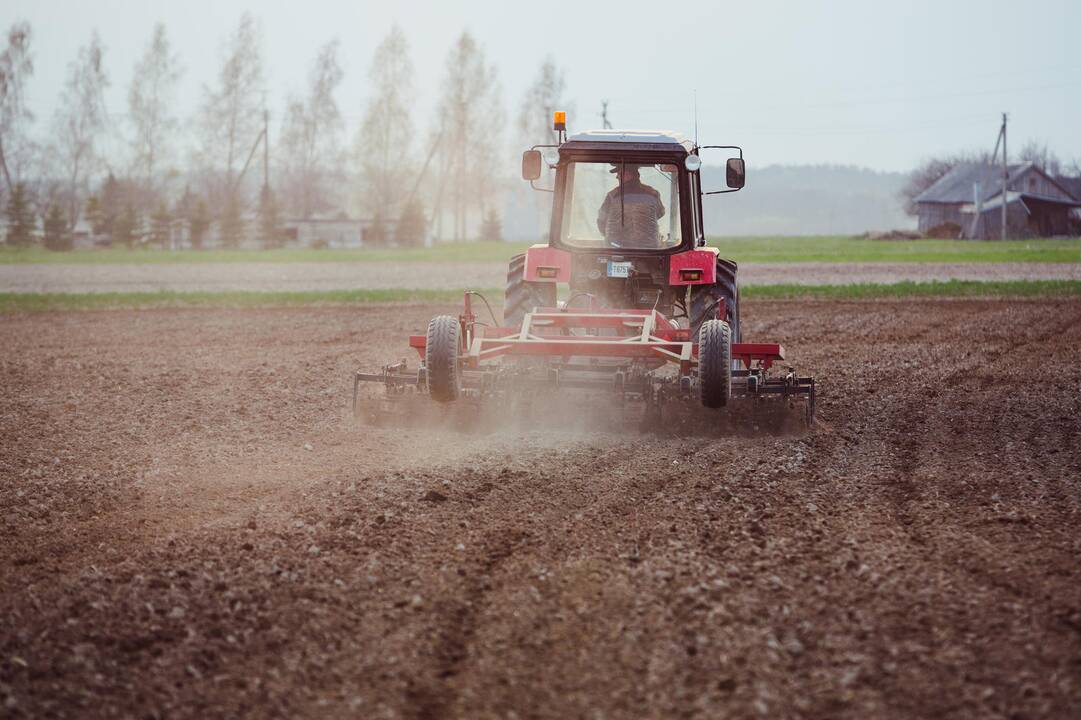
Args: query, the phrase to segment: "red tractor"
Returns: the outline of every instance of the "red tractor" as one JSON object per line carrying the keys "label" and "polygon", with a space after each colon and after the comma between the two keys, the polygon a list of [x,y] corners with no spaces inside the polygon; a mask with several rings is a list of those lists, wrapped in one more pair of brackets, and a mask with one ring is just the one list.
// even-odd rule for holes
{"label": "red tractor", "polygon": [[[553,193],[548,245],[535,245],[509,262],[502,322],[480,323],[473,311],[472,292],[466,292],[463,313],[434,317],[425,335],[412,336],[409,343],[420,354],[420,368],[410,372],[405,361],[384,367],[380,373],[356,373],[354,388],[354,407],[359,381],[382,382],[391,398],[413,391],[428,393],[434,402],[452,403],[527,393],[550,395],[556,388],[599,390],[643,402],[656,418],[665,404],[694,402],[715,413],[739,400],[757,406],[803,407],[805,423],[813,423],[815,390],[813,378],[769,372],[786,357],[780,344],[743,342],[736,262],[721,258],[717,249],[706,245],[702,208],[703,196],[736,191],[744,187],[745,167],[740,147],[702,146],[668,132],[601,130],[566,137],[564,114],[555,114],[560,143],[534,147],[523,154],[522,175],[535,189]],[[708,193],[701,188],[701,149],[736,151],[726,164],[727,189]],[[537,188],[545,166],[554,171],[554,187]]]}

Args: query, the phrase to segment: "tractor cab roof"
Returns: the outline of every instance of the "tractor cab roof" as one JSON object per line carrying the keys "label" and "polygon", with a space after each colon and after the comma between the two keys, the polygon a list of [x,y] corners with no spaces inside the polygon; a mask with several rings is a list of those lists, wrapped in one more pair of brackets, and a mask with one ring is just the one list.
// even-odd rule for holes
{"label": "tractor cab roof", "polygon": [[565,144],[569,149],[574,148],[615,150],[619,148],[640,150],[645,149],[667,151],[682,149],[686,153],[690,153],[694,148],[694,143],[681,135],[669,131],[657,130],[591,130],[570,135]]}

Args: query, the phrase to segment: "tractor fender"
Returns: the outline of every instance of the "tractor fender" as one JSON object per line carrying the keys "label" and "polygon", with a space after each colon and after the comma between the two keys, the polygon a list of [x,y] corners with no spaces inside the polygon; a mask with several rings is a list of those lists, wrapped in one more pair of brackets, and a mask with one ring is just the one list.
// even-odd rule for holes
{"label": "tractor fender", "polygon": [[544,245],[533,245],[526,252],[524,272],[524,281],[532,282],[569,283],[571,278],[572,268],[572,257],[569,252]]}
{"label": "tractor fender", "polygon": [[[707,247],[674,254],[670,258],[668,283],[672,286],[701,285],[711,285],[716,282],[716,259],[719,252],[717,248]],[[696,279],[687,278],[687,272],[700,271]]]}

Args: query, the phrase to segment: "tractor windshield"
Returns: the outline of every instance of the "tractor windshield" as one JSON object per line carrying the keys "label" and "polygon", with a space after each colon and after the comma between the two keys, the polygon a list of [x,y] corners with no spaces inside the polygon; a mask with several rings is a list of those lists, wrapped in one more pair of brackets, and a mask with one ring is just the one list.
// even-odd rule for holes
{"label": "tractor windshield", "polygon": [[666,164],[647,165],[618,162],[571,162],[566,166],[564,203],[562,223],[562,242],[570,246],[588,248],[664,249],[678,246],[681,242],[680,232],[677,166]]}

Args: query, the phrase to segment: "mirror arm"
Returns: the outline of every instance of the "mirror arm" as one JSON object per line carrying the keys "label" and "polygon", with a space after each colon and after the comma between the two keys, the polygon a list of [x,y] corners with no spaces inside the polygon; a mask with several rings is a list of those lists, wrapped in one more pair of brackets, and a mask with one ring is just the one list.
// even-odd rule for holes
{"label": "mirror arm", "polygon": [[695,150],[708,149],[734,149],[738,151],[740,160],[743,159],[743,152],[741,147],[737,146],[701,146]]}
{"label": "mirror arm", "polygon": [[[541,192],[555,192],[557,188],[549,187],[538,187],[533,184],[537,181],[530,181],[530,187]],[[534,150],[540,147],[560,147],[560,145],[535,145],[529,149]],[[549,170],[551,169],[551,165],[549,165]]]}
{"label": "mirror arm", "polygon": [[[697,150],[708,149],[718,149],[737,150],[739,154],[739,158],[743,160],[743,149],[739,146],[703,146],[694,148]],[[709,195],[723,194],[727,193],[736,192],[743,189],[741,186],[741,188],[737,188],[718,191],[705,192],[699,193],[704,196]]]}

